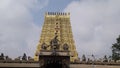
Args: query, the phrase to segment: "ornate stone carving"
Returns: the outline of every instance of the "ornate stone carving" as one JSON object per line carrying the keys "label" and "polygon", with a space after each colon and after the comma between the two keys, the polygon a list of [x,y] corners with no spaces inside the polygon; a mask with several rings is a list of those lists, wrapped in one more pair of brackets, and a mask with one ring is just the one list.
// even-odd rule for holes
{"label": "ornate stone carving", "polygon": [[65,43],[63,46],[64,51],[65,50],[68,50],[69,48],[68,44]]}
{"label": "ornate stone carving", "polygon": [[59,42],[57,41],[60,41],[56,38],[59,36],[55,36],[54,39],[53,38],[50,42],[51,48],[52,49],[54,50],[59,49]]}
{"label": "ornate stone carving", "polygon": [[44,42],[41,46],[42,49],[45,50],[47,49],[47,44],[45,43]]}
{"label": "ornate stone carving", "polygon": [[[70,17],[70,13],[59,13],[57,12],[53,13],[50,12],[45,14],[44,25],[42,28],[42,30],[40,40],[38,46],[36,50],[36,53],[37,51],[39,55],[42,50],[43,52],[44,46],[42,49],[41,43],[45,43],[44,42],[46,43],[48,47],[47,46],[47,51],[51,51],[54,50],[58,51],[63,49],[65,51],[65,50],[69,50],[71,52],[75,51],[74,52],[72,55],[74,55],[70,58],[71,62],[75,62],[73,61],[78,58],[77,52],[76,49],[74,42],[74,41],[71,28]],[[35,53],[34,59],[37,61],[39,60],[38,58],[40,57]],[[65,43],[67,43],[69,46],[69,48],[63,48],[63,45]],[[53,38],[55,34],[56,38]],[[61,43],[62,45],[60,45]],[[46,50],[46,47],[45,48]]]}

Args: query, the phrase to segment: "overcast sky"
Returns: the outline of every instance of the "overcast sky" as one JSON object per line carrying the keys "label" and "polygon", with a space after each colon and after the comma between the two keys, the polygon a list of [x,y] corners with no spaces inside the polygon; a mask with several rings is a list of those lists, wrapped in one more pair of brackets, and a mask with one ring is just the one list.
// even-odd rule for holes
{"label": "overcast sky", "polygon": [[111,48],[112,44],[116,42],[116,38],[120,35],[120,0],[0,0],[0,53],[5,53],[5,55],[8,55],[13,58],[24,55],[22,54],[24,53],[28,53],[26,54],[33,57],[36,49],[36,47],[40,38],[40,34],[44,19],[44,13],[48,11],[53,12],[70,12],[71,14],[71,20],[72,30],[76,46],[77,51],[80,57],[84,54],[89,56],[89,55],[93,54],[97,56],[95,57],[101,57],[106,54],[107,55],[111,55]]}

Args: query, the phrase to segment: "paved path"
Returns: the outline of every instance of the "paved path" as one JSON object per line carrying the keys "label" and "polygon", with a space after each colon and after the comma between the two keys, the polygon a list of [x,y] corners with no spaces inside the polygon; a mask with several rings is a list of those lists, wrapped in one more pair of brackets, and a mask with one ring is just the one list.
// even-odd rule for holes
{"label": "paved path", "polygon": [[[28,67],[26,68],[32,67],[39,68],[39,64],[37,63],[0,63],[0,67],[24,67],[22,68]],[[116,66],[108,65],[94,65],[93,67],[93,65],[79,64],[72,64],[71,63],[70,68],[120,68],[120,66]]]}
{"label": "paved path", "polygon": [[70,67],[73,68],[120,68],[120,66],[116,66],[104,65],[91,65],[79,64],[71,64]]}

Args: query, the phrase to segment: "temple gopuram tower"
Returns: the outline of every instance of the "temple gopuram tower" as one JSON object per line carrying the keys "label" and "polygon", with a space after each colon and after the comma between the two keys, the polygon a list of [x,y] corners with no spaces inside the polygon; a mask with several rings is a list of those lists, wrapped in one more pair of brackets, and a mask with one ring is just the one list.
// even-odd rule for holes
{"label": "temple gopuram tower", "polygon": [[50,42],[56,35],[59,42],[60,46],[59,45],[59,50],[61,51],[65,50],[66,45],[68,45],[68,47],[67,47],[70,52],[70,61],[72,62],[76,62],[74,61],[78,60],[78,54],[76,50],[75,43],[73,39],[72,31],[71,27],[70,18],[70,13],[53,12],[46,12],[44,18],[45,19],[44,22],[42,29],[42,30],[40,38],[36,51],[34,58],[35,61],[38,61],[39,59],[38,57],[40,52],[42,49],[50,51],[48,50],[51,50],[50,46],[49,48]]}

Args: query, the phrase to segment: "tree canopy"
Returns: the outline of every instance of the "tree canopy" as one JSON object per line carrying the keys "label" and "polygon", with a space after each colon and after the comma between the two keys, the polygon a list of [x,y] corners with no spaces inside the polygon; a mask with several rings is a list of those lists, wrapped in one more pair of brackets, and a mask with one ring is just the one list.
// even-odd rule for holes
{"label": "tree canopy", "polygon": [[86,61],[86,58],[84,54],[83,53],[82,60],[82,61]]}
{"label": "tree canopy", "polygon": [[118,60],[120,60],[120,34],[119,36],[116,40],[116,44],[115,42],[112,46],[112,59],[116,61],[115,62]]}

